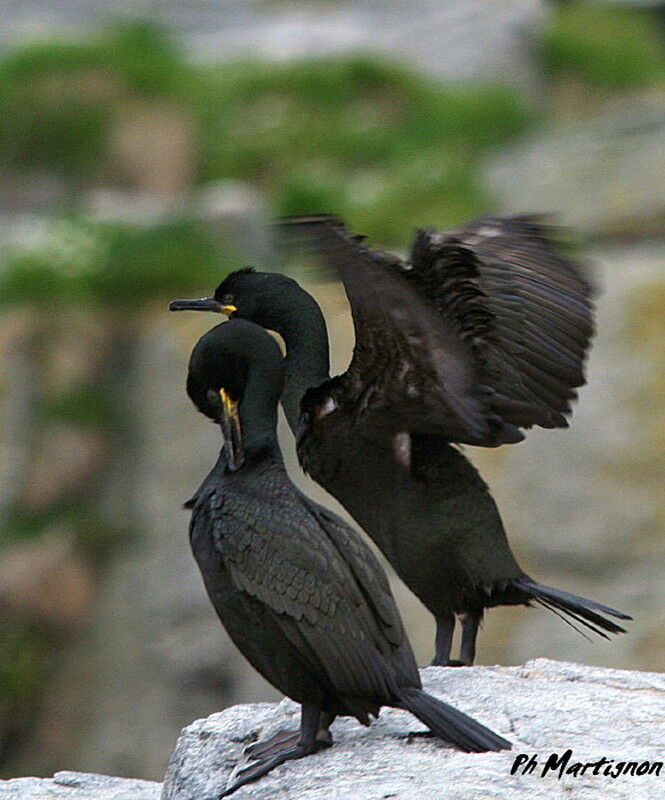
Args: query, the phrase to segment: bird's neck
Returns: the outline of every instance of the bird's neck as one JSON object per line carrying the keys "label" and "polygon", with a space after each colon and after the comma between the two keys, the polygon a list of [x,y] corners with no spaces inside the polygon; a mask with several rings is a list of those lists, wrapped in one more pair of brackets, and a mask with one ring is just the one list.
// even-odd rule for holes
{"label": "bird's neck", "polygon": [[262,437],[258,435],[248,441],[244,438],[244,460],[241,468],[237,472],[230,472],[226,447],[222,446],[216,463],[209,477],[216,477],[217,481],[220,475],[227,474],[239,475],[247,473],[247,469],[258,470],[263,473],[276,471],[280,472],[285,470],[282,453],[277,441],[269,437]]}
{"label": "bird's neck", "polygon": [[252,457],[258,454],[269,454],[274,451],[280,453],[277,438],[277,408],[278,398],[272,388],[279,385],[272,381],[271,377],[250,369],[243,399],[240,405],[239,412],[243,446],[247,458]]}
{"label": "bird's neck", "polygon": [[307,389],[318,386],[329,378],[330,369],[329,356],[329,343],[326,325],[322,312],[313,297],[303,290],[295,298],[289,305],[288,312],[280,316],[280,327],[275,329],[283,338],[286,346],[285,369],[285,382],[282,397],[282,403],[290,428],[295,431],[300,415],[300,402]]}

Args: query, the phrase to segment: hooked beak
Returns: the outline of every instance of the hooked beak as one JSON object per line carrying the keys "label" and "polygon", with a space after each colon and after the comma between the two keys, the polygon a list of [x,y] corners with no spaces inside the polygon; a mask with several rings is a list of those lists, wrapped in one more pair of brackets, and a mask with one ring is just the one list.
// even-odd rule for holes
{"label": "hooked beak", "polygon": [[218,391],[221,400],[222,410],[218,422],[221,428],[224,439],[227,458],[228,469],[232,472],[236,471],[242,467],[245,457],[237,402],[232,399],[223,388]]}
{"label": "hooked beak", "polygon": [[208,298],[174,300],[170,302],[168,307],[169,311],[195,310],[198,311],[209,311],[224,314],[229,317],[238,309],[233,305],[224,305],[218,301],[213,297],[206,297]]}

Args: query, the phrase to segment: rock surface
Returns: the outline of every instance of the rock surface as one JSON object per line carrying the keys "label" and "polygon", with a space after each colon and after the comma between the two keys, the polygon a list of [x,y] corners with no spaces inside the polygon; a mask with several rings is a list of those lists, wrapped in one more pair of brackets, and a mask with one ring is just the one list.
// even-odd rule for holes
{"label": "rock surface", "polygon": [[159,783],[140,780],[131,780],[94,774],[62,771],[57,773],[50,779],[28,777],[7,781],[0,781],[0,800],[158,800],[161,788]]}
{"label": "rock surface", "polygon": [[[619,762],[663,760],[662,742],[665,729],[665,675],[613,670],[536,659],[520,667],[479,667],[445,670],[430,667],[422,671],[425,688],[459,707],[510,739],[514,746],[511,753],[465,754],[426,738],[409,739],[408,733],[423,727],[406,712],[384,708],[378,721],[368,731],[352,720],[338,720],[333,726],[334,747],[316,755],[284,765],[259,781],[237,791],[238,800],[288,797],[300,800],[349,799],[378,800],[382,798],[460,800],[471,798],[525,798],[595,800],[600,798],[654,800],[663,796],[665,766],[656,774],[611,776],[540,774],[549,755],[572,749],[571,762],[594,762],[603,757]],[[240,705],[193,723],[182,732],[165,778],[161,800],[212,800],[223,789],[244,746],[281,728],[298,726],[298,706],[287,699],[278,704]],[[532,774],[509,774],[515,758],[522,753],[535,756],[539,763]]]}
{"label": "rock surface", "polygon": [[[427,668],[422,671],[424,688],[469,713],[513,741],[511,753],[464,754],[433,739],[408,736],[423,726],[406,712],[386,708],[369,730],[346,718],[335,722],[332,729],[335,743],[331,749],[302,760],[283,765],[258,782],[237,790],[236,800],[266,800],[278,797],[306,800],[381,800],[385,798],[443,800],[517,800],[526,797],[542,800],[661,800],[665,778],[665,765],[654,771],[664,759],[662,745],[665,728],[665,674],[624,671],[557,662],[541,658],[517,667]],[[213,800],[225,787],[245,745],[285,727],[296,729],[299,716],[297,705],[288,699],[277,704],[265,703],[236,706],[193,723],[183,730],[169,765],[164,784],[72,772],[58,772],[52,779],[22,778],[0,782],[0,800]],[[573,750],[566,767],[607,759],[600,769],[615,769],[622,763],[651,764],[651,774],[594,775],[591,767],[583,774],[562,774],[556,768],[543,775],[543,768],[553,752],[560,758],[568,749]],[[529,773],[523,774],[524,766],[511,775],[511,767],[521,753],[539,762]]]}
{"label": "rock surface", "polygon": [[593,117],[560,124],[557,128],[538,133],[491,159],[485,171],[485,183],[503,213],[520,213],[525,210],[548,212],[555,209],[561,220],[586,235],[635,236],[660,234],[665,213],[665,116],[662,93],[624,98],[615,102]]}

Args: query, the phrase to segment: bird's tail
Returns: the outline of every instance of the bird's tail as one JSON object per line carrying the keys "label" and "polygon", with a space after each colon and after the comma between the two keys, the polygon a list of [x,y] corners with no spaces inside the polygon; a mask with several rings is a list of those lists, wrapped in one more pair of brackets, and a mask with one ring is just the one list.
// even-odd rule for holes
{"label": "bird's tail", "polygon": [[466,752],[498,751],[512,748],[511,743],[462,712],[417,688],[400,689],[399,706],[409,711],[431,729],[433,733],[446,742],[451,744]]}
{"label": "bird's tail", "polygon": [[511,586],[527,594],[532,599],[560,616],[569,624],[576,627],[566,616],[604,638],[609,639],[608,633],[625,633],[626,629],[602,615],[607,615],[624,620],[632,620],[629,615],[591,600],[551,587],[539,584],[526,577],[511,580]]}

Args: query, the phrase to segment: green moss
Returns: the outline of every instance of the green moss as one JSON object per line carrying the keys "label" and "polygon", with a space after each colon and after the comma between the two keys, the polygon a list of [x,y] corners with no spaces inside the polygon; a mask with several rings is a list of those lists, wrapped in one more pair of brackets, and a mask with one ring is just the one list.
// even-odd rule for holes
{"label": "green moss", "polygon": [[442,228],[450,227],[477,214],[488,207],[490,202],[475,176],[473,166],[465,159],[442,159],[440,154],[437,161],[424,156],[416,163],[409,164],[387,182],[371,201],[350,209],[349,217],[361,232],[370,232],[376,242],[406,245],[415,229],[427,225]]}
{"label": "green moss", "polygon": [[[128,225],[108,225],[101,228],[106,241],[106,251],[101,268],[87,277],[87,289],[97,302],[130,310],[161,297],[169,297],[190,290],[193,285],[210,286],[223,277],[224,270],[220,268],[221,255],[203,224],[193,221],[183,220],[147,228],[138,228]],[[224,262],[233,260],[227,257]]]}
{"label": "green moss", "polygon": [[9,778],[16,774],[2,774],[8,767],[7,761],[19,750],[22,735],[30,724],[51,672],[56,645],[56,633],[22,619],[4,617],[0,621],[0,777]]}
{"label": "green moss", "polygon": [[167,35],[151,23],[134,22],[119,24],[103,30],[98,36],[78,42],[52,41],[28,43],[11,50],[0,63],[0,166],[23,169],[48,168],[80,181],[96,171],[106,147],[115,104],[128,96],[175,98],[186,106],[193,73]]}
{"label": "green moss", "polygon": [[63,40],[52,40],[28,42],[9,51],[0,64],[0,74],[5,84],[19,84],[24,88],[47,80],[50,86],[58,87],[58,79],[64,77],[78,77],[90,73],[115,79],[138,93],[168,95],[187,91],[191,70],[174,41],[160,26],[148,21],[133,21],[119,23],[102,28],[97,35],[79,41]]}
{"label": "green moss", "polygon": [[619,89],[662,81],[665,76],[665,51],[654,22],[648,13],[634,9],[612,6],[608,4],[579,2],[562,6],[554,16],[542,39],[542,58],[545,68],[556,74],[572,74],[587,82],[612,89]]}
{"label": "green moss", "polygon": [[0,527],[0,547],[13,542],[33,538],[37,535],[48,522],[48,518],[45,514],[25,512],[14,508],[4,515]]}
{"label": "green moss", "polygon": [[0,87],[0,104],[3,110],[0,116],[0,166],[6,168],[20,168],[28,170],[39,168],[51,170],[78,179],[91,170],[98,162],[104,149],[109,121],[108,107],[92,99],[78,99],[71,97],[61,97],[58,102],[45,102],[40,92],[24,90],[17,86],[5,85]]}
{"label": "green moss", "polygon": [[39,634],[31,630],[27,625],[15,622],[2,624],[2,645],[0,649],[0,690],[0,696],[10,697],[15,702],[22,702],[40,685],[44,667],[47,659],[44,649],[44,644]]}
{"label": "green moss", "polygon": [[[401,240],[406,218],[442,224],[483,210],[486,201],[474,177],[479,159],[485,151],[499,147],[522,133],[535,118],[512,89],[495,85],[443,85],[400,66],[373,59],[352,57],[274,64],[254,62],[211,68],[197,103],[202,110],[202,181],[230,177],[253,182],[268,192],[277,213],[299,213],[333,209],[374,238],[390,244]],[[386,219],[398,221],[397,228],[386,224]]]}
{"label": "green moss", "polygon": [[307,159],[332,162],[338,170],[367,167],[380,162],[394,161],[433,146],[456,147],[476,151],[498,146],[522,132],[533,116],[511,89],[501,86],[472,84],[449,87],[401,67],[375,60],[351,58],[345,61],[327,59],[279,64],[253,62],[213,68],[205,80],[205,96],[198,99],[204,108],[203,179],[227,176],[264,180]]}
{"label": "green moss", "polygon": [[137,20],[112,26],[102,31],[96,41],[97,50],[104,60],[106,67],[121,78],[133,91],[145,96],[179,97],[184,100],[187,96],[191,80],[195,78],[194,70],[188,65],[182,53],[166,30],[153,22]]}
{"label": "green moss", "polygon": [[49,528],[58,527],[71,531],[75,538],[79,549],[94,566],[102,566],[112,552],[125,546],[136,534],[123,526],[112,522],[94,508],[90,508],[82,498],[68,498],[45,510],[35,511],[14,507],[3,518],[0,528],[0,551],[5,545],[38,537]]}
{"label": "green moss", "polygon": [[0,271],[0,305],[9,305],[38,303],[41,307],[51,307],[61,303],[88,303],[132,311],[147,303],[189,291],[193,285],[209,286],[222,279],[225,271],[239,265],[231,254],[220,250],[203,223],[189,220],[179,220],[150,227],[100,223],[72,217],[53,221],[41,239],[14,248]]}
{"label": "green moss", "polygon": [[103,104],[92,98],[77,94],[71,83],[72,78],[92,69],[100,68],[91,44],[44,43],[24,46],[10,52],[0,64],[0,103],[2,107],[0,118],[0,164],[5,168],[21,167],[31,169],[38,167],[47,168],[73,175],[79,175],[91,166],[100,155],[107,123],[107,114]]}
{"label": "green moss", "polygon": [[98,49],[93,41],[67,41],[48,40],[29,42],[9,51],[2,61],[1,72],[4,81],[11,83],[17,81],[28,82],[48,76],[67,74],[76,75],[85,70],[98,69],[101,65]]}

